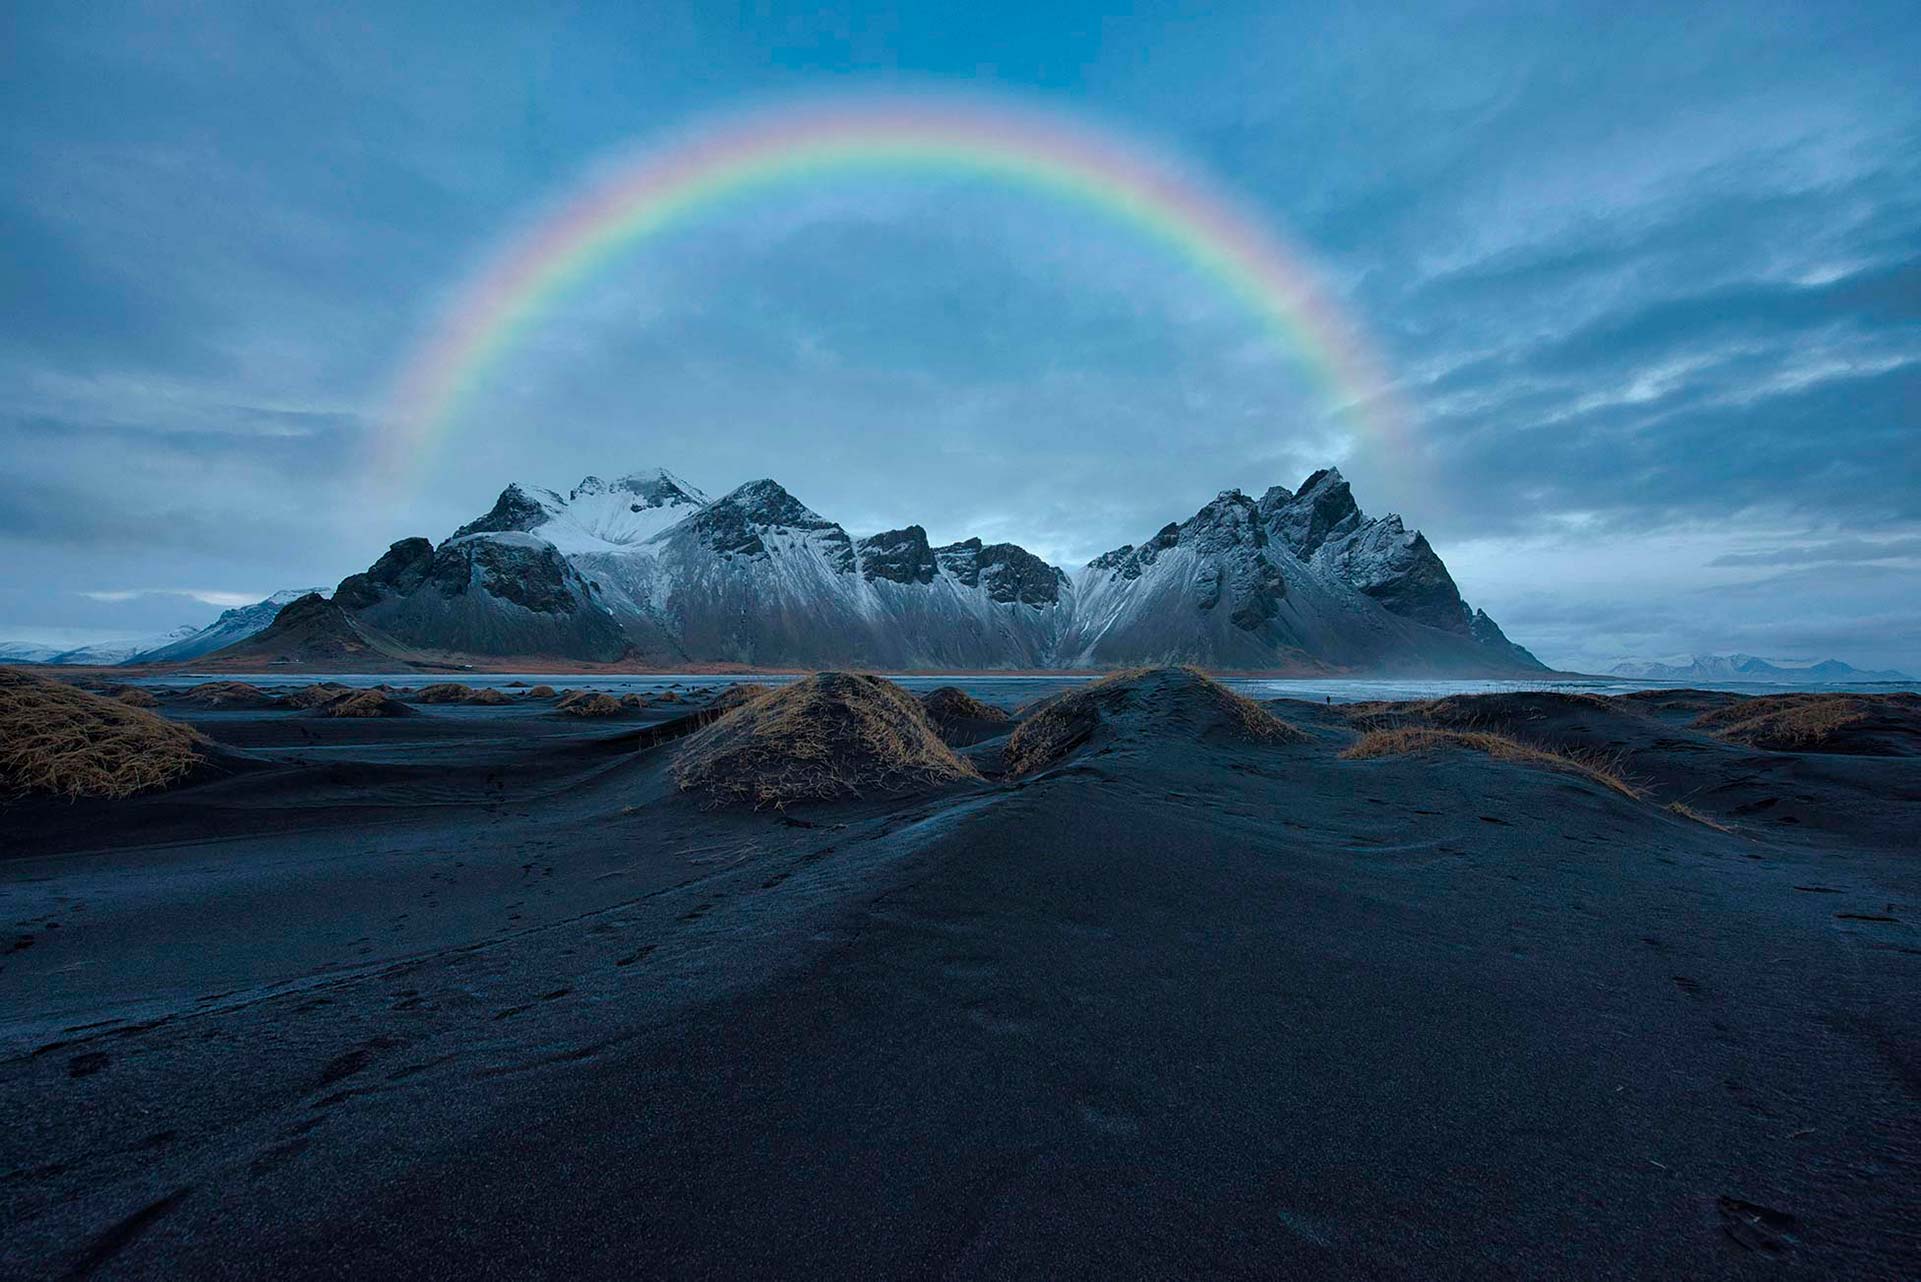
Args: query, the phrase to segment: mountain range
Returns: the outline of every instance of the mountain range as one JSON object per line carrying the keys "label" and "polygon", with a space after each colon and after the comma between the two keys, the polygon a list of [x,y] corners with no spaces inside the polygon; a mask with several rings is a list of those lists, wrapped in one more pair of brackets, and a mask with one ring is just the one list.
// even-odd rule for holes
{"label": "mountain range", "polygon": [[1314,472],[1297,490],[1224,491],[1188,518],[1100,556],[1073,576],[1016,545],[972,538],[935,546],[919,524],[856,538],[768,478],[749,482],[714,500],[670,472],[652,469],[605,481],[591,475],[567,492],[510,483],[491,508],[437,545],[422,536],[404,539],[326,596],[314,592],[287,604],[270,627],[205,657],[231,663],[414,664],[472,657],[633,663],[912,669],[1029,669],[1193,662],[1216,668],[1296,673],[1367,671],[1463,676],[1538,674],[1546,668],[1464,600],[1429,541],[1394,516],[1367,518],[1337,469]]}
{"label": "mountain range", "polygon": [[1681,682],[1771,682],[1783,684],[1826,684],[1911,681],[1909,675],[1893,670],[1861,670],[1838,660],[1807,661],[1778,659],[1770,660],[1742,653],[1689,655],[1654,660],[1629,658],[1611,666],[1609,674],[1638,679]]}

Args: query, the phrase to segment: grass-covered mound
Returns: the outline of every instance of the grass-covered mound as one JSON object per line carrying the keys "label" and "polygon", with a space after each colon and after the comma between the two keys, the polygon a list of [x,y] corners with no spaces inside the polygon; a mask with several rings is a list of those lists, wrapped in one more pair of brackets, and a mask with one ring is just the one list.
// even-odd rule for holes
{"label": "grass-covered mound", "polygon": [[710,711],[727,711],[747,704],[771,692],[773,688],[763,683],[745,682],[728,686],[716,697],[710,706]]}
{"label": "grass-covered mound", "polygon": [[1412,754],[1450,747],[1482,752],[1496,759],[1578,774],[1631,798],[1639,798],[1641,793],[1621,775],[1615,764],[1601,757],[1575,752],[1552,750],[1489,731],[1456,730],[1427,726],[1403,726],[1368,730],[1340,754],[1343,759],[1365,759]]}
{"label": "grass-covered mound", "polygon": [[536,685],[525,691],[524,697],[532,699],[537,698],[554,698],[556,694],[555,688],[550,685],[541,684]]}
{"label": "grass-covered mound", "polygon": [[458,683],[436,683],[422,687],[413,697],[419,702],[429,704],[447,704],[467,702],[474,696],[475,692],[470,686]]}
{"label": "grass-covered mound", "polygon": [[137,686],[123,686],[112,692],[112,697],[119,702],[128,706],[138,708],[154,708],[158,706],[158,700],[152,692]]}
{"label": "grass-covered mound", "polygon": [[1905,693],[1878,695],[1851,693],[1794,693],[1746,698],[1699,716],[1691,724],[1729,742],[1771,750],[1905,755],[1921,752],[1921,696]]}
{"label": "grass-covered mound", "polygon": [[352,696],[356,692],[350,687],[332,682],[321,682],[299,688],[284,696],[284,703],[298,709],[307,710],[322,708]]}
{"label": "grass-covered mound", "polygon": [[280,701],[263,689],[246,682],[232,681],[214,681],[200,684],[183,691],[180,696],[183,702],[207,708],[267,708],[279,706]]}
{"label": "grass-covered mound", "polygon": [[36,793],[72,798],[123,798],[178,782],[203,759],[205,742],[191,729],[141,709],[52,680],[11,669],[0,669],[0,800]]}
{"label": "grass-covered mound", "polygon": [[930,718],[936,720],[1004,721],[1008,719],[1008,712],[977,700],[958,687],[949,685],[938,688],[921,697],[921,701]]}
{"label": "grass-covered mound", "polygon": [[567,715],[584,718],[608,716],[617,714],[623,711],[620,701],[605,692],[580,691],[570,695],[558,705],[558,710]]}
{"label": "grass-covered mound", "polygon": [[347,692],[315,708],[316,715],[338,718],[378,718],[416,715],[414,710],[385,691],[376,688]]}
{"label": "grass-covered mound", "polygon": [[492,706],[506,705],[511,703],[512,699],[500,690],[490,687],[478,690],[468,697],[464,702],[475,705]]}
{"label": "grass-covered mound", "polygon": [[1013,732],[1002,759],[1010,774],[1024,775],[1060,762],[1105,727],[1118,732],[1200,738],[1225,738],[1262,743],[1299,742],[1308,737],[1255,702],[1236,693],[1191,666],[1122,671],[1041,702]]}
{"label": "grass-covered mound", "polygon": [[920,791],[978,776],[936,734],[918,701],[896,684],[871,675],[832,672],[817,674],[745,702],[689,738],[673,764],[678,787],[718,804],[748,804],[756,808]]}

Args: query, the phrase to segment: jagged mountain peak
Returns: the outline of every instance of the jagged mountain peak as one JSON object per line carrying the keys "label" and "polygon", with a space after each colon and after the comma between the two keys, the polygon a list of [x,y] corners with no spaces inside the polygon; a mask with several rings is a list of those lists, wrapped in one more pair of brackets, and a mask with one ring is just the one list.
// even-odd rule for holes
{"label": "jagged mountain peak", "polygon": [[706,495],[685,480],[663,468],[654,467],[636,470],[607,482],[595,474],[584,477],[568,494],[569,503],[606,494],[630,495],[643,500],[645,507],[703,505],[708,501]]}
{"label": "jagged mountain peak", "polygon": [[1352,496],[1351,488],[1337,468],[1326,468],[1310,474],[1290,499],[1264,507],[1270,531],[1304,560],[1310,557],[1328,540],[1353,532],[1365,519]]}
{"label": "jagged mountain peak", "polygon": [[769,555],[769,536],[796,536],[816,542],[834,573],[848,573],[856,567],[852,541],[840,526],[819,515],[769,477],[744,483],[699,511],[661,539],[677,538],[684,529],[699,542],[723,555],[762,559]]}
{"label": "jagged mountain peak", "polygon": [[700,518],[714,523],[743,521],[760,527],[804,530],[841,529],[839,525],[820,515],[771,478],[763,478],[744,483],[712,503],[700,514]]}
{"label": "jagged mountain peak", "polygon": [[565,495],[520,483],[504,488],[492,511],[437,547],[423,539],[400,541],[365,572],[342,582],[335,600],[369,628],[424,650],[611,658],[627,652],[654,660],[922,667],[1034,667],[1177,661],[1256,669],[1512,672],[1539,666],[1464,602],[1428,541],[1395,516],[1367,519],[1338,468],[1311,472],[1299,488],[1223,489],[1184,519],[1098,558],[1074,579],[1018,545],[971,538],[934,546],[923,524],[906,524],[856,539],[769,476],[750,480],[713,501],[662,468],[583,480]]}

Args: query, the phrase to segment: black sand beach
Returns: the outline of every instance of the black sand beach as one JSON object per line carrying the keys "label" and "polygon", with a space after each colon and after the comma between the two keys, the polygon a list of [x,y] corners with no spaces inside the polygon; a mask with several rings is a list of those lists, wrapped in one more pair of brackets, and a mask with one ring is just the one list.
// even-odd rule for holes
{"label": "black sand beach", "polygon": [[[410,705],[412,715],[338,720],[286,709],[161,704],[224,747],[187,786],[120,802],[31,800],[1,810],[0,1273],[21,1277],[430,1276],[1550,1277],[1913,1278],[1921,1252],[1921,744],[1904,722],[1805,752],[1752,747],[1692,725],[1734,695],[1501,695],[1420,710],[1266,703],[1303,741],[1251,741],[1159,673],[1054,763],[1008,778],[1005,730],[970,722],[954,742],[980,776],[917,795],[758,809],[710,807],[675,788],[671,760],[702,699],[579,719],[516,689],[504,706]],[[1639,797],[1582,773],[1451,746],[1361,760],[1341,756],[1363,730],[1409,723],[1502,732],[1619,772]]]}

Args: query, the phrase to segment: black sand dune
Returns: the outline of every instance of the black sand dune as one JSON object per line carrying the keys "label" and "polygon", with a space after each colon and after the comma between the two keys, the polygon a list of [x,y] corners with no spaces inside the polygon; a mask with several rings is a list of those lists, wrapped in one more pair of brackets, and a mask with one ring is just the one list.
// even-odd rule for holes
{"label": "black sand dune", "polygon": [[[1298,702],[1266,705],[1299,735],[1232,734],[1204,685],[1163,672],[1138,678],[1045,764],[1009,773],[1004,733],[962,753],[980,772],[925,791],[767,810],[709,805],[675,788],[673,756],[716,712],[680,704],[576,721],[545,700],[421,706],[402,719],[317,718],[298,711],[168,704],[247,769],[121,802],[20,803],[0,812],[9,940],[0,973],[0,1272],[10,1276],[1041,1276],[1906,1278],[1914,1274],[1921,1139],[1921,757],[1867,752],[1781,752],[1728,741],[1693,723],[1731,700],[1518,698],[1349,711]],[[1583,776],[1451,747],[1345,761],[1364,722],[1498,730],[1546,750],[1605,753],[1636,786],[1632,798]]]}

